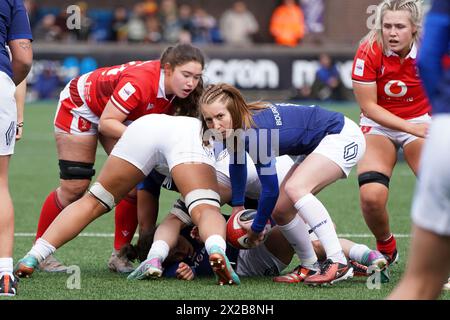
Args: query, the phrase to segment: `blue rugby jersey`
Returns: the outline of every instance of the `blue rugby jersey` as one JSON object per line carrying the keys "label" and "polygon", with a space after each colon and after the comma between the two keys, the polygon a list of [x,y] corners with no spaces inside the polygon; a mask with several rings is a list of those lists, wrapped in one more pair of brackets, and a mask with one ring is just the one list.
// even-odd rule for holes
{"label": "blue rugby jersey", "polygon": [[[279,194],[278,180],[275,165],[275,157],[281,155],[306,155],[312,152],[326,135],[340,133],[344,125],[344,116],[340,113],[326,110],[318,106],[306,106],[290,104],[271,104],[268,108],[254,111],[253,116],[255,126],[245,132],[243,145],[254,161],[262,187],[258,207],[258,212],[251,229],[256,232],[262,231],[273,210]],[[229,169],[232,188],[232,206],[244,205],[244,198],[247,173],[245,153],[238,150],[230,159]]]}
{"label": "blue rugby jersey", "polygon": [[426,18],[423,40],[419,54],[418,63],[421,77],[427,94],[432,105],[433,114],[444,113],[450,113],[450,1],[446,0],[435,0]]}
{"label": "blue rugby jersey", "polygon": [[9,41],[19,39],[28,39],[32,40],[32,36],[27,13],[22,0],[2,0],[0,3],[0,71],[5,72],[8,76],[12,78],[12,69],[9,55],[6,46]]}

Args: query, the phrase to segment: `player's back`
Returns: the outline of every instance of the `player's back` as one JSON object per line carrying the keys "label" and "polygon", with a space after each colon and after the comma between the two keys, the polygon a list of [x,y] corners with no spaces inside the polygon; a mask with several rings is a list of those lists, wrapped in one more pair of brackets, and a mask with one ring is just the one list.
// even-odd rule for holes
{"label": "player's back", "polygon": [[[253,118],[255,122],[257,131],[259,131],[258,136],[265,135],[260,129],[277,130],[279,135],[278,148],[280,156],[286,154],[291,155],[308,154],[314,149],[327,134],[339,133],[342,129],[344,122],[344,116],[340,113],[327,110],[317,106],[305,106],[293,104],[271,104],[269,108],[263,109],[259,111],[255,111]],[[276,147],[272,145],[272,149]]]}

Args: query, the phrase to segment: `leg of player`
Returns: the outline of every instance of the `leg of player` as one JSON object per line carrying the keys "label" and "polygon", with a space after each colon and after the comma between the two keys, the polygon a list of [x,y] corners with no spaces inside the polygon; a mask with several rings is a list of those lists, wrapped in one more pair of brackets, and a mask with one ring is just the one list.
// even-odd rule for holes
{"label": "leg of player", "polygon": [[298,165],[294,165],[288,173],[280,186],[280,193],[275,207],[273,211],[272,216],[277,224],[278,228],[286,240],[294,250],[301,262],[301,264],[285,275],[276,277],[272,280],[276,282],[289,283],[297,283],[302,282],[310,276],[316,274],[319,270],[318,260],[311,242],[307,227],[303,219],[298,214],[291,200],[285,190],[286,183],[298,167]]}
{"label": "leg of player", "polygon": [[376,238],[377,244],[377,250],[386,255],[389,263],[395,262],[398,257],[395,238],[391,232],[389,224],[389,218],[386,206],[389,192],[389,181],[397,159],[397,150],[393,143],[385,136],[368,134],[366,138],[367,147],[364,155],[357,167],[360,189],[360,200],[362,212],[367,225]]}
{"label": "leg of player", "polygon": [[[95,173],[93,169],[97,144],[97,135],[74,135],[63,133],[55,133],[56,142],[58,157],[60,160],[60,186],[48,195],[42,207],[37,229],[35,241],[41,237],[53,221],[67,205],[81,198],[89,186],[92,177]],[[65,272],[68,268],[51,255],[39,264],[39,270],[50,272]]]}
{"label": "leg of player", "polygon": [[349,278],[353,275],[339,241],[330,216],[327,210],[319,200],[314,195],[328,185],[345,176],[341,168],[333,161],[321,154],[316,153],[312,153],[296,168],[292,175],[287,181],[284,190],[293,203],[295,207],[303,218],[311,227],[324,247],[327,257],[320,274],[312,275],[305,280],[305,283],[314,285],[324,283],[332,283]]}
{"label": "leg of player", "polygon": [[0,243],[2,244],[0,247],[0,295],[14,296],[16,294],[17,286],[17,282],[12,275],[14,230],[14,212],[12,200],[9,192],[8,181],[8,171],[10,155],[2,155],[0,158],[0,201],[2,205],[0,207]]}
{"label": "leg of player", "polygon": [[350,240],[346,239],[340,238],[340,242],[343,249],[344,253],[349,260],[354,270],[354,274],[358,276],[367,276],[374,272],[382,272],[384,276],[383,281],[388,283],[389,279],[389,273],[387,269],[388,265],[387,259],[377,250],[372,250],[367,246],[363,244],[356,243]]}
{"label": "leg of player", "polygon": [[436,299],[442,291],[442,284],[446,282],[450,268],[450,236],[442,236],[414,225],[412,239],[406,271],[401,281],[388,298],[393,300],[402,299],[410,300],[427,299]]}
{"label": "leg of player", "polygon": [[180,230],[185,226],[185,223],[179,219],[176,215],[169,213],[156,230],[151,247],[147,255],[147,259],[140,264],[128,277],[129,281],[135,279],[140,280],[161,278],[163,271],[162,265],[168,256],[171,249],[175,248],[178,242]]}
{"label": "leg of player", "polygon": [[214,167],[200,163],[184,163],[174,167],[171,172],[173,179],[182,195],[193,222],[198,227],[201,239],[205,244],[213,270],[218,280],[219,284],[240,284],[239,278],[231,266],[225,253],[226,249],[226,222],[220,212],[220,197],[218,193],[218,184]]}
{"label": "leg of player", "polygon": [[403,146],[403,148],[405,160],[415,175],[417,176],[419,170],[419,166],[422,152],[425,141],[425,139],[419,138],[418,138]]}
{"label": "leg of player", "polygon": [[38,263],[54,252],[58,248],[75,237],[91,222],[114,207],[115,203],[119,201],[140,181],[144,178],[144,174],[136,167],[127,161],[111,155],[107,160],[99,175],[97,181],[83,197],[71,205],[65,208],[49,227],[42,237],[38,239],[33,247],[25,257],[21,259],[16,267],[16,274],[19,276],[29,276],[34,270]]}

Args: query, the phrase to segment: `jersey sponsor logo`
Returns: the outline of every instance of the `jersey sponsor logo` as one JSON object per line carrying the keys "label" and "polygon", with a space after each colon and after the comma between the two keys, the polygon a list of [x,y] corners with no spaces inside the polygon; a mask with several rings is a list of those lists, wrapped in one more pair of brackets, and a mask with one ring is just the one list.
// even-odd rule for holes
{"label": "jersey sponsor logo", "polygon": [[133,95],[136,91],[135,87],[129,82],[128,82],[120,89],[118,93],[120,97],[123,101],[127,101],[131,95]]}
{"label": "jersey sponsor logo", "polygon": [[357,156],[358,152],[358,145],[354,142],[352,142],[344,147],[344,160],[349,161],[349,160],[353,160]]}
{"label": "jersey sponsor logo", "polygon": [[79,117],[78,122],[78,129],[82,132],[86,132],[90,130],[92,125],[92,123],[88,120],[82,117]]}
{"label": "jersey sponsor logo", "polygon": [[391,97],[401,97],[407,94],[407,87],[405,83],[399,80],[391,80],[385,84],[384,90],[387,95]]}
{"label": "jersey sponsor logo", "polygon": [[354,75],[359,76],[363,76],[364,72],[365,60],[359,59],[359,57],[356,61],[354,71]]}
{"label": "jersey sponsor logo", "polygon": [[277,108],[275,107],[277,106],[271,105],[270,108],[274,116],[275,122],[277,126],[282,126],[282,120],[279,112]]}

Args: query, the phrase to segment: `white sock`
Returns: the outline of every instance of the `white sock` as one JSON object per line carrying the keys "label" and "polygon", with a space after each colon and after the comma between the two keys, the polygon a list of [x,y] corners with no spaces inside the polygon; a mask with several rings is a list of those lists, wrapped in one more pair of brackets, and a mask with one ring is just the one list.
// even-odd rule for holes
{"label": "white sock", "polygon": [[303,219],[298,216],[300,215],[295,215],[295,218],[287,224],[282,226],[280,225],[278,226],[283,235],[289,243],[293,248],[298,256],[301,262],[302,266],[312,269],[316,267],[313,265],[317,262],[317,258],[308,233],[308,229]]}
{"label": "white sock", "polygon": [[8,257],[10,258],[0,258],[0,274],[3,273],[12,273],[13,271],[13,258],[12,258]]}
{"label": "white sock", "polygon": [[330,215],[324,206],[312,193],[306,195],[297,201],[294,206],[316,234],[325,250],[327,257],[328,258],[335,262],[346,264],[347,260],[344,254],[332,222]]}
{"label": "white sock", "polygon": [[168,256],[170,250],[169,246],[165,241],[161,240],[156,240],[152,245],[147,256],[147,259],[151,259],[151,258],[156,256],[160,258],[162,263]]}
{"label": "white sock", "polygon": [[222,236],[216,234],[216,235],[209,236],[205,242],[205,247],[208,254],[210,254],[210,251],[213,246],[216,245],[222,249],[225,254],[226,250],[226,243]]}
{"label": "white sock", "polygon": [[370,252],[370,247],[369,249],[366,245],[360,244],[354,244],[356,245],[352,246],[349,252],[349,258],[356,261],[360,263],[364,263],[362,261],[363,256],[368,252]]}
{"label": "white sock", "polygon": [[43,238],[39,238],[35,243],[32,248],[28,253],[28,254],[33,256],[37,259],[39,263],[41,262],[56,251],[56,248]]}

